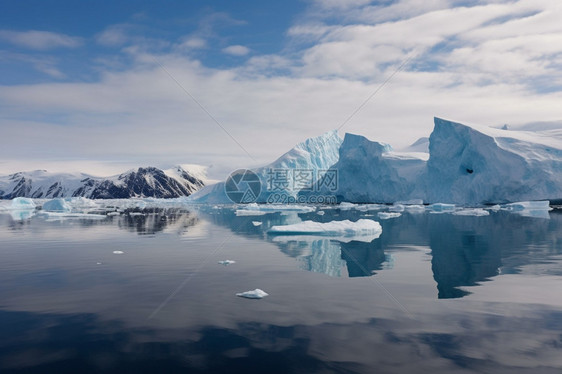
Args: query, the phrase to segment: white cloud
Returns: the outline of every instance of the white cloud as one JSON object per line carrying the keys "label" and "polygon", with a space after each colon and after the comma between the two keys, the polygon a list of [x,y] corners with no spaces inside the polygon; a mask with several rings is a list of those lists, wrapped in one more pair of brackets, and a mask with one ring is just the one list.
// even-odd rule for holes
{"label": "white cloud", "polygon": [[183,39],[183,41],[179,44],[178,48],[181,49],[189,49],[187,50],[195,49],[199,49],[207,47],[207,43],[206,40],[200,37],[188,37]]}
{"label": "white cloud", "polygon": [[235,56],[243,56],[247,55],[250,51],[250,49],[244,46],[240,45],[232,45],[222,49],[223,53]]}
{"label": "white cloud", "polygon": [[129,38],[128,31],[129,27],[126,25],[113,25],[108,27],[103,31],[95,36],[95,39],[98,44],[106,46],[120,46],[130,41],[130,36]]}
{"label": "white cloud", "polygon": [[[0,160],[46,155],[58,160],[69,157],[102,161],[118,159],[137,164],[190,163],[222,165],[210,176],[219,178],[234,168],[269,162],[303,139],[336,128],[387,79],[408,56],[413,56],[409,63],[385,85],[343,129],[401,147],[429,134],[433,126],[433,115],[464,122],[494,125],[560,120],[559,105],[562,99],[561,61],[562,29],[557,20],[562,19],[561,7],[545,0],[499,2],[478,1],[476,6],[451,7],[452,1],[428,1],[399,18],[400,10],[422,3],[410,0],[378,6],[376,12],[369,4],[343,8],[323,7],[324,14],[305,17],[287,31],[289,48],[278,54],[260,55],[255,52],[242,66],[228,69],[212,69],[186,55],[177,44],[170,46],[167,53],[149,53],[134,42],[125,51],[134,62],[130,68],[116,72],[106,71],[98,82],[47,84],[3,87],[0,91],[0,125],[3,135]],[[259,161],[255,163],[179,88],[174,78],[192,95]],[[207,40],[193,34],[182,42],[190,49],[206,47]],[[173,79],[154,60],[162,63]]]}
{"label": "white cloud", "polygon": [[29,49],[40,50],[47,50],[57,48],[74,48],[82,45],[82,38],[74,37],[63,34],[45,31],[40,31],[34,30],[19,32],[21,31],[0,30],[0,39],[15,45]]}

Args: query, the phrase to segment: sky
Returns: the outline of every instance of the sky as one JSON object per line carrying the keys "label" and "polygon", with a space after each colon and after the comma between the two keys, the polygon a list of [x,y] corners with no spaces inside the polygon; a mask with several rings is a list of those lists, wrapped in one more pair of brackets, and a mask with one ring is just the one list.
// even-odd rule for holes
{"label": "sky", "polygon": [[562,2],[551,0],[383,0],[189,1],[21,0],[0,2],[0,175],[23,170],[80,171],[101,175],[115,174],[135,166],[167,167],[178,164],[208,165],[210,178],[224,178],[232,169],[266,165],[304,139],[338,128],[341,137],[348,132],[393,145],[397,150],[432,132],[434,116],[465,123],[498,126],[562,120]]}

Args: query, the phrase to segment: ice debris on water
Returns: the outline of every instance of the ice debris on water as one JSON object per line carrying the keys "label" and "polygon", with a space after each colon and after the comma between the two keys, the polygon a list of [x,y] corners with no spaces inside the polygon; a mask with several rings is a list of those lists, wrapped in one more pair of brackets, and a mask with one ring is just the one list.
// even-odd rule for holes
{"label": "ice debris on water", "polygon": [[486,210],[481,208],[476,208],[472,209],[468,208],[466,209],[461,209],[454,212],[453,211],[453,215],[464,216],[488,216],[490,215],[489,211]]}
{"label": "ice debris on water", "polygon": [[236,263],[236,261],[232,260],[222,260],[217,262],[219,263],[217,264],[225,265],[223,266],[228,266],[228,265]]}
{"label": "ice debris on water", "polygon": [[124,252],[119,250],[115,250],[114,252],[113,250],[113,254],[124,254]]}
{"label": "ice debris on water", "polygon": [[260,289],[256,289],[254,290],[246,291],[241,293],[237,293],[236,296],[252,299],[261,299],[269,295],[269,294],[264,291]]}
{"label": "ice debris on water", "polygon": [[400,217],[401,215],[401,213],[397,212],[380,212],[379,211],[378,216],[381,220],[383,220]]}
{"label": "ice debris on water", "polygon": [[261,226],[262,224],[262,222],[260,221],[252,221],[252,224],[257,227],[257,226]]}

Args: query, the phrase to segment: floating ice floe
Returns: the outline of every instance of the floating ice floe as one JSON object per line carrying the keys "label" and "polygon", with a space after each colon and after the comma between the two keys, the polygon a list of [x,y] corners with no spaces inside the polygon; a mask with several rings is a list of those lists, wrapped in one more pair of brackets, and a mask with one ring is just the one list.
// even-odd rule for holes
{"label": "floating ice floe", "polygon": [[53,212],[68,213],[72,211],[72,207],[65,199],[59,198],[55,198],[57,199],[50,200],[46,202],[42,205],[42,211]]}
{"label": "floating ice floe", "polygon": [[403,212],[405,209],[404,205],[400,204],[395,204],[391,206],[387,209],[391,212]]}
{"label": "floating ice floe", "polygon": [[431,213],[451,213],[455,211],[456,207],[454,204],[438,203],[433,204],[429,205],[428,209],[429,209]]}
{"label": "floating ice floe", "polygon": [[349,210],[354,209],[359,205],[351,203],[347,202],[342,202],[336,207],[339,208],[341,210]]}
{"label": "floating ice floe", "polygon": [[269,294],[264,291],[260,289],[256,289],[254,290],[248,291],[240,293],[237,293],[236,296],[252,299],[261,299],[269,295]]}
{"label": "floating ice floe", "polygon": [[236,261],[232,260],[221,260],[223,261],[218,261],[218,265],[219,264],[226,266],[236,263]]}
{"label": "floating ice floe", "polygon": [[379,211],[378,216],[381,220],[383,220],[400,217],[401,215],[401,213],[397,212],[380,212]]}
{"label": "floating ice floe", "polygon": [[36,207],[36,205],[32,199],[23,197],[17,197],[11,201],[11,204],[9,208],[11,210],[34,210]]}
{"label": "floating ice floe", "polygon": [[333,221],[325,223],[310,221],[306,221],[294,224],[281,226],[274,226],[267,232],[272,235],[314,235],[325,236],[346,237],[367,235],[378,236],[382,233],[382,228],[378,222],[368,219],[361,219],[353,223],[351,220]]}
{"label": "floating ice floe", "polygon": [[426,210],[425,206],[421,205],[405,205],[404,207],[406,212],[407,212],[411,214],[420,214],[425,212]]}
{"label": "floating ice floe", "polygon": [[37,214],[37,217],[41,217],[46,219],[49,221],[59,220],[72,219],[78,219],[99,220],[103,220],[108,216],[100,214],[79,213],[75,213],[69,212],[71,213],[57,212],[48,212],[42,211]]}
{"label": "floating ice floe", "polygon": [[387,206],[383,204],[360,204],[355,207],[355,210],[361,211],[363,212],[376,210],[380,210],[385,208]]}
{"label": "floating ice floe", "polygon": [[117,211],[112,211],[114,212],[109,212],[108,211],[107,216],[119,216],[121,213]]}
{"label": "floating ice floe", "polygon": [[257,227],[257,226],[261,226],[262,224],[262,222],[260,221],[252,221],[252,224]]}
{"label": "floating ice floe", "polygon": [[553,209],[549,206],[549,201],[521,201],[523,202],[518,202],[504,205],[503,208],[505,210],[522,216],[529,217],[549,219],[550,218],[549,211]]}
{"label": "floating ice floe", "polygon": [[266,214],[270,212],[251,210],[239,209],[235,211],[235,215],[238,216],[261,216]]}
{"label": "floating ice floe", "polygon": [[124,254],[124,252],[119,250],[116,250],[111,253],[115,254]]}
{"label": "floating ice floe", "polygon": [[453,214],[453,215],[464,216],[488,216],[490,215],[489,211],[481,208],[466,208],[464,209],[456,210]]}
{"label": "floating ice floe", "polygon": [[318,211],[317,214],[321,216],[322,216],[326,213],[323,211]]}

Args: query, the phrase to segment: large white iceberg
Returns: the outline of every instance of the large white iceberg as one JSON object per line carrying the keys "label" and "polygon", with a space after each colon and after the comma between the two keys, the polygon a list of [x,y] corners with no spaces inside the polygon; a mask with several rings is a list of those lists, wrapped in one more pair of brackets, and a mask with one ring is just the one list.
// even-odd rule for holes
{"label": "large white iceberg", "polygon": [[338,172],[338,188],[336,194],[341,200],[359,203],[392,203],[396,201],[414,199],[425,200],[425,186],[421,182],[426,169],[426,162],[428,155],[424,153],[409,152],[405,153],[393,151],[390,145],[378,142],[371,141],[361,135],[346,134],[340,149],[338,162],[331,167]]}
{"label": "large white iceberg", "polygon": [[[394,151],[390,145],[370,140],[360,135],[346,134],[343,142],[335,130],[304,141],[269,165],[253,170],[261,185],[261,190],[254,200],[259,203],[289,203],[294,199],[299,203],[312,203],[313,196],[334,197],[340,202],[357,203],[382,203],[409,202],[417,205],[439,203],[476,207],[488,204],[504,204],[519,201],[543,200],[562,201],[562,129],[551,129],[539,131],[517,131],[478,126],[469,126],[435,117],[435,127],[430,137],[422,139],[403,151]],[[185,199],[185,203],[230,204],[234,203],[225,192],[225,181],[206,187]],[[295,176],[298,171],[309,171],[313,174],[312,186],[300,183],[307,178],[300,173],[297,186]],[[333,175],[326,170],[336,171],[336,185],[319,183],[323,177]],[[449,212],[446,205],[435,205],[429,210],[435,212]],[[253,214],[240,209],[239,215]],[[318,204],[334,202],[315,200]],[[339,209],[347,209],[344,203]]]}
{"label": "large white iceberg", "polygon": [[445,203],[472,206],[530,200],[562,200],[562,129],[537,132],[505,130],[487,127],[471,126],[435,118],[435,127],[429,139],[429,154],[410,152],[404,153],[392,151],[391,147],[385,144],[368,140],[362,136],[347,134],[341,147],[339,161],[333,168],[337,169],[339,174],[338,196],[340,200],[354,202],[378,202],[391,203],[401,200],[420,199],[427,203]]}
{"label": "large white iceberg", "polygon": [[429,151],[430,155],[427,165],[427,202],[445,202],[466,205],[476,205],[490,203],[502,203],[527,200],[556,200],[562,198],[562,130],[538,132],[514,131],[486,127],[468,126],[435,117],[435,128],[430,137]]}

